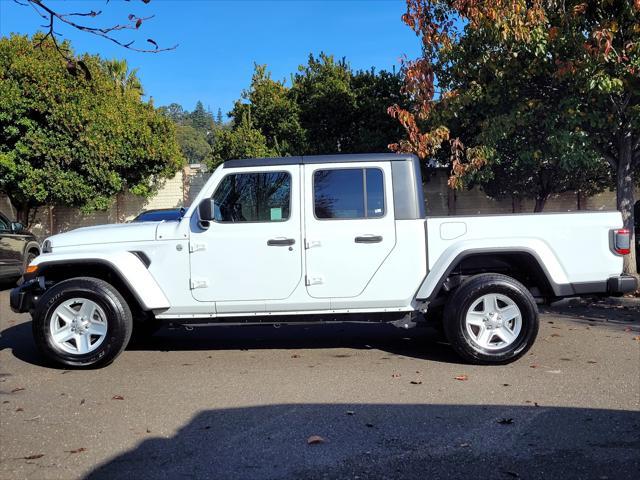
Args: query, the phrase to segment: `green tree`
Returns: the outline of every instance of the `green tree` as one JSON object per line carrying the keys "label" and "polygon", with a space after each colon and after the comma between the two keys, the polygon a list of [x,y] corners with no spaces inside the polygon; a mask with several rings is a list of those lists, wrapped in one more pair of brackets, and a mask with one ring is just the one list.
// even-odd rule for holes
{"label": "green tree", "polygon": [[214,131],[215,127],[215,123],[212,114],[204,108],[203,102],[198,101],[195,108],[188,116],[191,126],[196,129],[200,131],[205,133],[205,135],[210,135]]}
{"label": "green tree", "polygon": [[206,135],[202,132],[189,125],[179,125],[176,127],[177,131],[177,140],[183,155],[187,160],[191,164],[205,163],[205,161],[209,161],[212,154],[212,149],[209,143],[208,143]]}
{"label": "green tree", "polygon": [[28,224],[30,210],[42,205],[61,205],[95,209],[108,207],[114,195],[125,190],[141,195],[150,195],[159,179],[173,176],[183,162],[175,137],[174,123],[158,113],[151,104],[142,102],[137,96],[118,94],[118,88],[107,73],[104,61],[97,56],[75,56],[66,42],[62,46],[75,61],[83,61],[91,72],[91,79],[79,73],[75,75],[61,61],[56,47],[50,39],[45,39],[39,49],[35,46],[43,39],[37,35],[30,39],[26,36],[14,35],[0,39],[0,190],[8,195],[18,212],[19,220]]}
{"label": "green tree", "polygon": [[242,92],[242,98],[236,102],[230,116],[239,123],[244,116],[250,115],[254,126],[265,136],[268,147],[282,155],[300,155],[305,152],[305,132],[300,123],[298,106],[293,100],[290,89],[281,81],[274,81],[264,65],[256,65],[249,89]]}
{"label": "green tree", "polygon": [[169,118],[174,122],[179,125],[184,125],[188,123],[184,121],[188,116],[188,112],[186,112],[180,104],[176,103],[171,103],[170,105],[166,106],[159,107],[159,111],[164,115]]}
{"label": "green tree", "polygon": [[131,93],[140,97],[144,94],[141,83],[137,75],[138,69],[130,70],[126,60],[110,59],[112,60],[104,60],[102,63],[105,70],[110,78],[111,78],[122,94]]}
{"label": "green tree", "polygon": [[[487,165],[478,171],[470,171],[462,180],[469,185],[478,184],[493,198],[534,199],[534,212],[542,211],[549,197],[553,194],[574,190],[589,196],[599,192],[612,184],[604,158],[599,155],[588,134],[576,124],[578,102],[574,96],[566,95],[568,87],[555,76],[556,67],[549,56],[537,56],[526,48],[506,56],[500,53],[499,39],[473,29],[433,64],[441,90],[450,93],[434,105],[430,119],[432,126],[445,123],[453,136],[464,145],[481,146]],[[447,163],[446,152],[440,152],[440,163]],[[464,154],[459,149],[456,154]]]}
{"label": "green tree", "polygon": [[[506,119],[525,121],[531,110],[544,112],[550,119],[539,117],[543,133],[549,135],[555,123],[561,130],[551,142],[541,139],[550,148],[541,159],[553,158],[554,141],[567,141],[559,149],[562,161],[575,160],[570,151],[575,143],[594,150],[599,158],[607,161],[616,183],[617,207],[622,213],[624,225],[633,233],[634,188],[640,157],[640,2],[627,0],[570,1],[558,2],[512,0],[407,0],[408,9],[403,19],[422,40],[423,56],[406,64],[406,86],[414,101],[414,109],[390,108],[391,112],[407,130],[407,140],[398,143],[393,148],[417,152],[423,158],[439,154],[442,144],[461,132],[451,130],[446,110],[467,106],[462,110],[470,115],[478,113],[478,130],[474,138],[452,140],[452,186],[459,187],[483,168],[491,168],[492,149],[500,148],[500,142],[490,133]],[[532,148],[534,126],[531,120],[523,130],[528,136],[525,147]],[[625,271],[636,273],[634,254],[625,257]],[[503,107],[515,91],[517,104],[508,110]],[[569,171],[580,172],[583,166],[574,163],[568,166]],[[515,158],[502,155],[501,161],[512,164]],[[526,99],[535,102],[531,108]]]}
{"label": "green tree", "polygon": [[307,134],[307,142],[306,153],[311,154],[327,154],[340,152],[351,151],[353,126],[355,122],[356,95],[351,86],[352,73],[349,65],[344,58],[337,62],[333,56],[322,53],[317,58],[310,54],[307,65],[301,65],[293,80],[292,93],[294,99],[300,110],[300,121]]}
{"label": "green tree", "polygon": [[277,157],[278,153],[267,145],[267,141],[264,135],[259,130],[254,127],[250,114],[247,113],[241,118],[239,123],[235,125],[233,129],[223,129],[218,131],[213,148],[213,155],[208,164],[211,170],[224,161],[232,159],[251,158]]}
{"label": "green tree", "polygon": [[404,106],[408,106],[408,98],[402,93],[403,77],[398,73],[392,73],[383,70],[377,73],[372,69],[368,71],[359,71],[353,74],[351,81],[352,89],[355,95],[355,106],[350,136],[351,138],[350,145],[344,150],[353,153],[371,153],[387,151],[389,144],[397,141],[404,133],[400,124],[388,116],[387,109],[389,105],[396,104]]}

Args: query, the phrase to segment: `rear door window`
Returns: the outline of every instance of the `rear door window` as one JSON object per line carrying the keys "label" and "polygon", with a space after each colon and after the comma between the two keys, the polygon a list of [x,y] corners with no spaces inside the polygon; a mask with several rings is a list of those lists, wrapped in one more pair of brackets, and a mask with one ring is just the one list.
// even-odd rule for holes
{"label": "rear door window", "polygon": [[385,210],[384,184],[382,171],[377,168],[347,168],[345,169],[321,169],[314,172],[313,182],[314,190],[314,212],[317,219],[353,219],[376,218],[384,216]]}

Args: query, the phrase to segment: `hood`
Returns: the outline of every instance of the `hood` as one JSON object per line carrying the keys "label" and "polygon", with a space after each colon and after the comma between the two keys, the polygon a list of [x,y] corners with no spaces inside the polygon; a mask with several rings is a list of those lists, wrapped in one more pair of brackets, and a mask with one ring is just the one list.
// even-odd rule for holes
{"label": "hood", "polygon": [[79,228],[65,233],[52,236],[47,239],[51,244],[51,248],[98,244],[106,244],[126,242],[152,241],[156,239],[156,232],[158,225],[163,222],[141,222],[137,223],[113,224]]}

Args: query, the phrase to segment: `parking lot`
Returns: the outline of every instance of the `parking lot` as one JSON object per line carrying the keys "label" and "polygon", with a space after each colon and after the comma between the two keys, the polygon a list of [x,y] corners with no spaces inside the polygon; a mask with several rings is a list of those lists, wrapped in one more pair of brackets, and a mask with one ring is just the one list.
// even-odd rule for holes
{"label": "parking lot", "polygon": [[497,367],[463,365],[432,331],[403,331],[382,325],[350,325],[259,327],[208,327],[191,331],[164,329],[144,346],[128,349],[113,365],[97,371],[67,370],[47,366],[35,350],[27,315],[15,315],[8,308],[8,291],[2,291],[0,303],[0,478],[125,478],[300,479],[437,478],[637,478],[640,465],[640,300],[605,305],[566,304],[543,313],[539,337],[531,352],[514,364]]}

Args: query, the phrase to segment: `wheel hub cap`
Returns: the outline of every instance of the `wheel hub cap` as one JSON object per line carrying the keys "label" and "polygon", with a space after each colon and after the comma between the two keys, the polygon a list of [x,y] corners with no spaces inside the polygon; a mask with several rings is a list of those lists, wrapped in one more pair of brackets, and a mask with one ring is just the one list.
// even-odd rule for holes
{"label": "wheel hub cap", "polygon": [[97,349],[103,342],[107,335],[108,325],[107,317],[103,309],[94,301],[84,298],[74,298],[61,303],[54,311],[50,320],[50,333],[52,341],[57,347],[67,353],[81,355],[89,353]]}
{"label": "wheel hub cap", "polygon": [[492,293],[484,295],[475,300],[469,308],[465,318],[466,331],[471,340],[472,344],[485,350],[496,350],[504,348],[515,342],[522,328],[522,316],[518,306],[513,300],[505,295]]}

